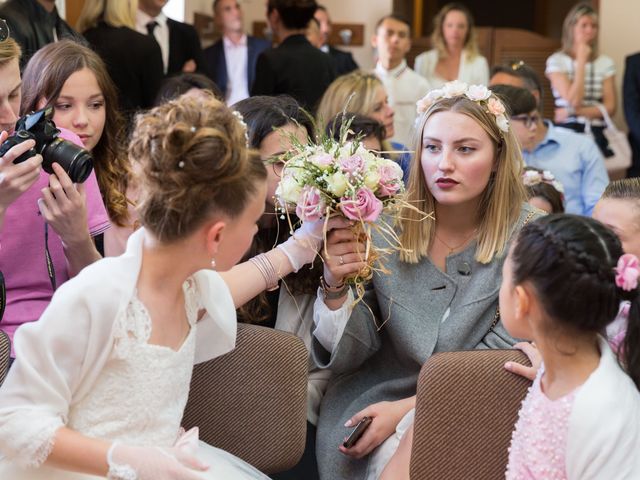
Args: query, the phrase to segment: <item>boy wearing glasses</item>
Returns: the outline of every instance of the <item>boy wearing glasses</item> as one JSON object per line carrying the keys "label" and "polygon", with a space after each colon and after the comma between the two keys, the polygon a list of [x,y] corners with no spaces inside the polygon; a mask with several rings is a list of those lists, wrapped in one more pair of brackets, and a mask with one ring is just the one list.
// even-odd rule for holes
{"label": "boy wearing glasses", "polygon": [[565,189],[566,212],[589,216],[609,181],[602,154],[592,138],[565,128],[554,126],[552,122],[541,117],[540,110],[542,94],[541,84],[535,71],[522,62],[514,62],[494,67],[490,82],[491,89],[501,96],[508,103],[512,113],[512,125],[522,147],[522,152],[525,163],[529,166],[551,171]]}

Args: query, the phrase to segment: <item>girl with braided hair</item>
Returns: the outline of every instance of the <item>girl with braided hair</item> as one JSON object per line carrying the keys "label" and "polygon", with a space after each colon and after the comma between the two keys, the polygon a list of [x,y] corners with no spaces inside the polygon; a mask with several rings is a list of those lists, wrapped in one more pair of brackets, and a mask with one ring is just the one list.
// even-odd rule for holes
{"label": "girl with braided hair", "polygon": [[[640,461],[636,453],[640,444],[640,395],[637,388],[640,383],[640,302],[638,296],[639,261],[635,255],[623,252],[622,245],[614,232],[595,220],[575,215],[550,215],[525,226],[518,236],[503,266],[503,281],[499,295],[502,320],[507,331],[514,337],[533,339],[540,353],[542,362],[532,386],[522,405],[511,443],[506,478],[619,479],[640,478]],[[622,300],[630,303],[628,324],[619,360],[612,351],[606,339],[600,335],[616,317]]]}

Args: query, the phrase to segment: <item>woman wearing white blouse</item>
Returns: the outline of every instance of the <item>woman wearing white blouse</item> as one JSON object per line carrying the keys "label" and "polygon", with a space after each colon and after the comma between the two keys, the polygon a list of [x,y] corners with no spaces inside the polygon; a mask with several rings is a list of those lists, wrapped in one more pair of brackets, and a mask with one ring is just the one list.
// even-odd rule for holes
{"label": "woman wearing white blouse", "polygon": [[479,54],[475,34],[473,17],[465,6],[455,3],[449,3],[442,8],[434,19],[434,27],[431,42],[434,48],[417,56],[415,60],[414,70],[428,80],[432,89],[439,88],[445,83],[456,79],[471,84],[487,84],[489,79],[489,69],[487,59]]}

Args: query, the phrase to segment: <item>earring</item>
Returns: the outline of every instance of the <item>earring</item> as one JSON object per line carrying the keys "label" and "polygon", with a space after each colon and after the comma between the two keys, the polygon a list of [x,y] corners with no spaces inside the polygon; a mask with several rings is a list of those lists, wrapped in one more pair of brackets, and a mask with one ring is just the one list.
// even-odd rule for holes
{"label": "earring", "polygon": [[216,263],[215,258],[212,258],[211,262],[211,266],[214,271],[216,267]]}

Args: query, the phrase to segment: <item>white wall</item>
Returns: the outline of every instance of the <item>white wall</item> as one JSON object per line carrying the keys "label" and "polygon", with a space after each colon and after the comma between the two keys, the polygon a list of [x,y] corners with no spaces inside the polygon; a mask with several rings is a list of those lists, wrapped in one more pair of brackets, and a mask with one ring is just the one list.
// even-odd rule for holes
{"label": "white wall", "polygon": [[600,51],[613,58],[616,65],[616,82],[618,94],[618,108],[615,118],[617,125],[625,127],[622,103],[621,88],[624,71],[625,57],[630,54],[640,52],[640,28],[638,28],[638,20],[640,16],[640,2],[636,0],[600,0],[600,18],[599,47]]}
{"label": "white wall", "polygon": [[[324,0],[320,2],[327,7],[334,22],[345,23],[363,23],[365,27],[365,44],[361,47],[352,47],[348,48],[353,54],[355,59],[362,68],[368,69],[373,68],[373,52],[370,41],[375,24],[380,17],[392,11],[392,0]],[[248,32],[252,30],[252,22],[257,21],[264,21],[266,12],[266,0],[240,0],[244,11],[245,26]],[[212,0],[185,0],[185,21],[192,22],[195,11],[212,15]]]}

